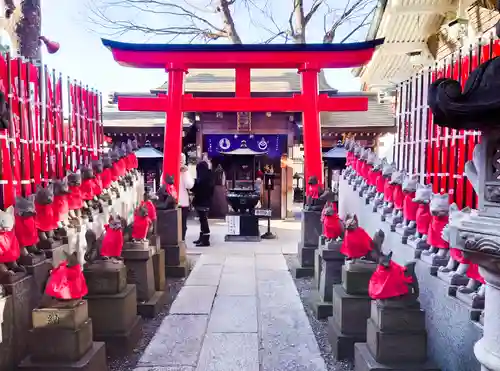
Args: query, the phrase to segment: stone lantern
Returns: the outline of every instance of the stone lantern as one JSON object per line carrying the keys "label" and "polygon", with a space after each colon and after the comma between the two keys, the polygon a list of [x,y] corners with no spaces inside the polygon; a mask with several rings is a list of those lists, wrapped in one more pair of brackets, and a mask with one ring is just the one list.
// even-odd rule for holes
{"label": "stone lantern", "polygon": [[480,273],[486,282],[484,321],[484,336],[475,344],[474,354],[482,366],[481,371],[500,371],[500,207],[500,95],[500,56],[484,63],[471,73],[463,91],[459,82],[448,79],[439,79],[430,86],[428,102],[434,115],[434,122],[440,126],[456,129],[473,130],[480,130],[482,134],[481,143],[474,148],[473,161],[466,163],[466,173],[479,198],[478,210],[468,213],[457,211],[450,216],[450,244],[463,251],[465,257],[478,264]]}

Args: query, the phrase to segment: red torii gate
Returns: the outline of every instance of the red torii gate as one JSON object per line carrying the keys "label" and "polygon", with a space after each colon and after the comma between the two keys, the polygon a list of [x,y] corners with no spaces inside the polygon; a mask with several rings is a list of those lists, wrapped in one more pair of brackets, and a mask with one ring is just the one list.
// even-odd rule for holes
{"label": "red torii gate", "polygon": [[[320,117],[320,111],[366,111],[368,107],[367,97],[329,97],[325,94],[318,94],[318,74],[322,68],[349,68],[358,67],[369,62],[377,46],[383,44],[383,39],[359,43],[341,44],[297,44],[231,45],[137,44],[124,43],[103,39],[103,44],[112,51],[114,59],[122,65],[140,68],[162,68],[168,72],[168,95],[161,94],[157,97],[119,97],[118,108],[123,111],[157,111],[166,112],[166,130],[164,140],[164,174],[173,175],[178,190],[179,168],[182,145],[183,112],[267,112],[271,111],[292,112],[303,112],[303,128],[305,159],[305,178],[314,175],[323,184]],[[302,92],[291,97],[251,97],[250,78],[252,68],[296,68],[302,79]],[[230,68],[235,69],[235,97],[194,97],[189,94],[184,94],[184,76],[190,68],[205,68],[215,69]]]}

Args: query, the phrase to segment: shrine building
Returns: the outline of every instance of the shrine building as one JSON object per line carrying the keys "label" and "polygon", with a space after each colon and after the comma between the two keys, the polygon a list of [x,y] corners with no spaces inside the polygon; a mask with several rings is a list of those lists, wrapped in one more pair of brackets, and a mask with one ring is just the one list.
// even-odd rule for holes
{"label": "shrine building", "polygon": [[[304,170],[283,159],[303,158],[302,113],[278,112],[189,112],[184,115],[183,150],[191,164],[205,152],[212,161],[214,168],[220,163],[219,151],[238,149],[243,139],[249,148],[258,152],[266,152],[261,161],[261,168],[271,164],[278,175],[272,197],[273,214],[282,218],[290,214],[292,207],[293,174]],[[376,93],[368,92],[341,93],[330,86],[322,72],[319,76],[319,92],[334,96],[368,96],[368,111],[352,112],[324,112],[320,114],[323,153],[328,151],[347,135],[351,134],[368,146],[377,147],[379,136],[393,132],[395,127],[392,103],[387,100],[380,100]],[[151,97],[166,93],[168,84],[166,83],[146,93],[111,93],[103,113],[105,134],[118,144],[134,136],[142,147],[147,141],[155,148],[163,152],[165,125],[165,114],[161,112],[151,112],[119,111],[117,106],[118,98],[127,96],[142,97]],[[233,97],[235,93],[235,71],[231,69],[191,69],[186,77],[185,92],[196,97]],[[283,69],[256,69],[251,71],[251,89],[253,97],[288,97],[301,92],[300,77],[295,70]]]}

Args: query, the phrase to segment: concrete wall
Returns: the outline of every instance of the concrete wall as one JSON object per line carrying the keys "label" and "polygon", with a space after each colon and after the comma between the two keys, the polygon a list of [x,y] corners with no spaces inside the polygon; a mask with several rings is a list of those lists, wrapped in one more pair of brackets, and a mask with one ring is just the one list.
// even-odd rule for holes
{"label": "concrete wall", "polygon": [[[418,260],[416,270],[420,286],[420,300],[422,307],[426,312],[426,322],[428,334],[428,347],[429,357],[435,361],[442,371],[480,371],[480,366],[473,353],[474,343],[482,337],[482,325],[469,319],[469,310],[464,304],[453,297],[448,296],[448,286],[438,278],[430,275],[429,265],[422,261]],[[371,236],[379,228],[384,230],[386,237],[383,248],[385,253],[393,251],[393,258],[397,263],[402,264],[413,259],[414,249],[410,246],[401,244],[401,235],[390,231],[388,224],[380,221],[380,214],[372,212],[372,205],[365,205],[364,199],[360,198],[342,177],[340,184],[340,193],[339,212],[342,217],[347,212],[355,212],[358,216],[361,225]]]}

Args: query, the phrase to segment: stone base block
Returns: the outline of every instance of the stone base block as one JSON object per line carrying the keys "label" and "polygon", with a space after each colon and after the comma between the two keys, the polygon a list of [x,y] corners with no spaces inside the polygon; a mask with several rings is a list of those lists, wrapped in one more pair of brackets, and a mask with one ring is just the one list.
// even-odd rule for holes
{"label": "stone base block", "polygon": [[47,258],[51,259],[53,256],[55,250],[60,249],[63,245],[62,241],[53,240],[52,242],[49,242],[49,240],[40,240],[37,245],[38,248],[44,251]]}
{"label": "stone base block", "polygon": [[320,253],[322,249],[323,248],[317,248],[314,254],[314,286],[319,292],[320,286],[321,273],[322,265],[322,256]]}
{"label": "stone base block", "polygon": [[179,245],[170,245],[168,246],[163,246],[162,248],[165,252],[165,264],[168,266],[176,266],[180,264],[181,260],[181,253],[180,255],[181,250]]}
{"label": "stone base block", "polygon": [[367,339],[364,334],[350,335],[345,334],[341,332],[333,317],[328,317],[328,339],[331,346],[332,352],[336,360],[350,360],[354,359],[354,349],[355,343],[359,343],[363,342]]}
{"label": "stone base block", "polygon": [[316,252],[317,248],[318,247],[308,247],[301,245],[299,245],[298,255],[298,259],[300,266],[305,267],[311,267],[314,269],[315,250]]}
{"label": "stone base block", "polygon": [[154,254],[152,258],[153,262],[153,266],[155,286],[155,291],[164,291],[165,289],[166,278],[165,277],[165,250],[161,249],[158,249],[156,254]]}
{"label": "stone base block", "polygon": [[40,362],[36,362],[30,357],[26,358],[18,367],[19,370],[28,371],[71,371],[75,370],[82,371],[108,371],[105,346],[103,342],[94,342],[91,348],[80,360],[73,362],[50,363]]}
{"label": "stone base block", "polygon": [[[318,244],[319,237],[322,233],[321,211],[311,211],[305,210],[302,211],[301,230],[301,242],[302,246],[317,248]],[[300,251],[300,245],[299,248]]]}
{"label": "stone base block", "polygon": [[354,357],[355,371],[440,371],[440,369],[438,368],[429,361],[421,364],[397,364],[385,365],[377,362],[373,356],[370,352],[367,345],[364,343],[359,343],[354,345]]}
{"label": "stone base block", "polygon": [[330,302],[325,302],[318,299],[319,300],[314,303],[313,302],[313,307],[314,315],[317,320],[320,320],[325,319],[331,316],[332,316],[333,312],[332,303]]}
{"label": "stone base block", "polygon": [[85,267],[83,272],[87,283],[89,295],[110,295],[120,293],[126,288],[127,282],[127,270],[123,262],[114,262],[109,260],[107,261],[99,261]]}
{"label": "stone base block", "polygon": [[94,340],[104,342],[106,345],[106,353],[113,357],[117,356],[131,353],[138,343],[142,336],[142,320],[140,316],[136,316],[130,328],[126,331],[117,333],[99,334],[94,334]]}
{"label": "stone base block", "polygon": [[[139,259],[128,257],[128,253],[134,251],[132,250],[125,251],[124,249],[123,254],[125,261],[125,265],[127,269],[127,283],[136,285],[137,297],[138,301],[148,301],[153,295],[155,291],[154,270],[152,257],[150,254],[146,259],[138,258]],[[148,249],[145,253],[151,253]]]}
{"label": "stone base block", "polygon": [[446,266],[448,262],[449,258],[450,257],[440,257],[436,254],[432,254],[428,255],[429,254],[421,254],[420,259],[430,265],[433,266],[437,267],[442,266]]}
{"label": "stone base block", "polygon": [[47,327],[34,328],[31,332],[29,351],[32,360],[36,362],[51,362],[55,361],[64,362],[75,362],[79,360],[89,351],[92,346],[92,321],[89,319],[76,329],[65,328]]}
{"label": "stone base block", "polygon": [[292,273],[293,277],[297,279],[304,278],[313,277],[314,275],[314,267],[303,267],[297,266],[292,269]]}
{"label": "stone base block", "polygon": [[461,291],[457,290],[455,295],[457,299],[466,304],[469,308],[476,309],[480,309],[480,310],[484,309],[485,299],[485,298],[475,293],[468,294],[460,292]]}
{"label": "stone base block", "polygon": [[149,301],[137,303],[137,313],[141,316],[145,318],[154,318],[163,308],[167,301],[168,297],[167,292],[163,291],[156,291]]}
{"label": "stone base block", "polygon": [[25,265],[26,271],[32,276],[33,276],[36,292],[34,292],[36,302],[39,302],[45,290],[46,285],[48,278],[50,274],[50,270],[53,268],[51,263],[49,259],[45,259],[38,262],[33,265]]}
{"label": "stone base block", "polygon": [[126,289],[117,294],[101,295],[90,295],[86,297],[88,304],[89,317],[92,318],[93,324],[94,340],[97,335],[115,333],[122,333],[127,331],[132,325],[137,315],[137,304],[136,289],[134,285],[127,285]]}
{"label": "stone base block", "polygon": [[366,341],[369,350],[376,360],[382,363],[400,363],[404,362],[413,363],[422,363],[426,361],[427,357],[427,334],[425,330],[417,331],[407,331],[403,327],[396,332],[390,332],[382,331],[377,327],[372,319],[368,319]]}
{"label": "stone base block", "polygon": [[467,285],[467,284],[469,280],[468,276],[456,274],[455,272],[442,272],[438,270],[437,273],[437,277],[441,279],[443,281],[452,286],[458,286]]}
{"label": "stone base block", "polygon": [[374,324],[382,331],[394,332],[395,331],[425,331],[425,312],[418,307],[414,308],[391,308],[377,305],[377,301],[373,300],[371,303],[371,313],[370,317]]}
{"label": "stone base block", "polygon": [[347,334],[360,334],[364,335],[366,332],[366,320],[370,317],[371,305],[371,301],[370,297],[362,295],[351,295],[346,293],[342,285],[334,285],[333,288],[332,304],[333,312],[333,316],[341,332]]}
{"label": "stone base block", "polygon": [[165,269],[165,273],[166,277],[175,278],[183,278],[187,276],[188,274],[188,269],[186,264],[185,262],[176,266],[172,266],[166,265]]}
{"label": "stone base block", "polygon": [[373,264],[373,270],[368,269],[361,271],[354,271],[346,269],[346,265],[342,266],[342,285],[346,293],[353,295],[368,295],[368,287],[370,279],[373,273],[376,268],[376,264]]}

